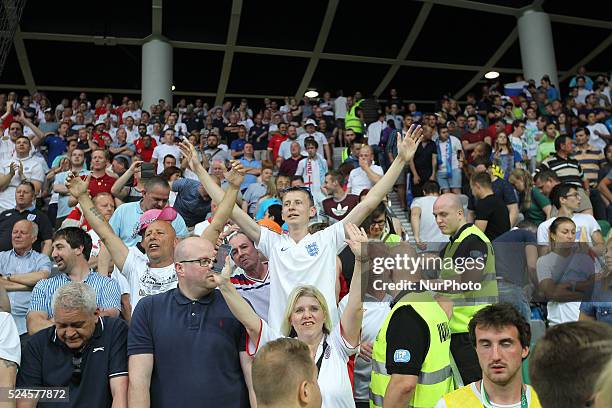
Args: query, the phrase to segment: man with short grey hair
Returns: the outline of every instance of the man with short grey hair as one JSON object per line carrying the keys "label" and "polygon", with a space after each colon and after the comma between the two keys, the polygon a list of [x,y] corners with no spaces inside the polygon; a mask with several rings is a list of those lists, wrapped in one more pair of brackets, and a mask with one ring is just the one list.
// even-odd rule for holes
{"label": "man with short grey hair", "polygon": [[30,302],[33,287],[42,279],[48,278],[52,265],[49,257],[32,249],[32,245],[36,241],[38,234],[38,225],[32,221],[20,220],[15,223],[12,230],[11,241],[13,249],[0,252],[0,285],[4,287],[8,293],[11,305],[11,312],[16,323],[19,335],[23,337],[27,334],[26,317]]}
{"label": "man with short grey hair", "polygon": [[[93,407],[127,407],[128,370],[127,363],[127,325],[120,319],[100,316],[94,289],[86,283],[70,282],[57,289],[52,298],[54,325],[38,332],[30,338],[23,352],[20,369],[17,378],[17,388],[48,387],[67,387],[66,398],[69,394],[70,407],[84,406]],[[36,407],[37,400],[19,400],[18,407]]]}

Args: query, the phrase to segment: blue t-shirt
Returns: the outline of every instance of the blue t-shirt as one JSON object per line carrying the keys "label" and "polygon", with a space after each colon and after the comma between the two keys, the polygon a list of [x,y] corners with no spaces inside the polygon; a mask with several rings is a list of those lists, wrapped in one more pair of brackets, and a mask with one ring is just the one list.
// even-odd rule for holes
{"label": "blue t-shirt", "polygon": [[[605,280],[596,281],[593,290],[593,292],[589,301],[582,301],[580,307],[580,311],[589,316],[605,323],[612,324],[612,282],[609,278]],[[607,288],[603,286],[607,284]]]}
{"label": "blue t-shirt", "polygon": [[249,408],[249,398],[238,354],[246,350],[246,331],[243,325],[233,316],[220,292],[216,290],[194,302],[186,297],[176,288],[164,293],[145,297],[139,301],[133,313],[128,336],[128,356],[140,354],[153,354],[156,362],[150,385],[151,407],[193,407],[202,406],[232,408]]}
{"label": "blue t-shirt", "polygon": [[[250,160],[241,157],[240,161],[245,168],[256,168],[261,169],[262,166],[260,161],[254,159]],[[240,188],[241,191],[245,190],[251,184],[257,181],[257,176],[252,174],[246,174]]]}
{"label": "blue t-shirt", "polygon": [[495,256],[495,264],[496,276],[504,279],[522,287],[528,283],[527,274],[527,260],[525,250],[526,245],[532,245],[536,246],[537,242],[536,234],[527,230],[519,229],[512,229],[499,236],[493,241],[493,245]]}
{"label": "blue t-shirt", "polygon": [[[128,247],[134,246],[142,240],[139,230],[139,224],[140,216],[144,213],[140,205],[140,201],[125,203],[118,207],[113,214],[109,222],[116,235],[119,236]],[[176,219],[172,221],[172,225],[176,233],[177,238],[186,238],[189,234],[185,222],[181,215],[178,213]]]}
{"label": "blue t-shirt", "polygon": [[[518,196],[515,191],[512,185],[507,181],[498,177],[496,180],[492,182],[492,189],[495,195],[503,201],[506,206],[512,204],[518,203]],[[472,194],[469,194],[468,209],[474,211],[475,207],[476,200]]]}
{"label": "blue t-shirt", "polygon": [[210,200],[205,200],[200,193],[199,189],[201,185],[199,181],[183,178],[173,182],[171,191],[178,192],[173,206],[183,218],[187,226],[191,227],[198,223],[203,221],[206,219],[206,215],[210,212]]}
{"label": "blue t-shirt", "polygon": [[50,168],[52,167],[52,164],[55,158],[60,155],[66,151],[67,145],[65,140],[56,135],[48,135],[44,140],[44,144],[47,148],[47,163]]}

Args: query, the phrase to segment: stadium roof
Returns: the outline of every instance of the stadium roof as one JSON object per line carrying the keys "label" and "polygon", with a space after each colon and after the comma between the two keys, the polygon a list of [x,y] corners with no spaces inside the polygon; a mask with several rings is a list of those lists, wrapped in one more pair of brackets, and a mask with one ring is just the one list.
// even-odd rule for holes
{"label": "stadium roof", "polygon": [[566,81],[579,65],[586,64],[590,72],[610,71],[612,58],[612,22],[605,18],[605,2],[586,0],[575,2],[531,0],[499,0],[491,1],[443,0],[364,2],[341,0],[298,2],[242,0],[192,1],[136,0],[98,2],[86,5],[81,1],[68,0],[60,2],[27,1],[14,43],[0,79],[0,89],[42,90],[51,93],[73,93],[83,90],[93,93],[139,94],[141,86],[141,46],[151,34],[164,36],[174,47],[173,76],[176,96],[205,96],[211,102],[225,98],[301,95],[308,89],[359,91],[365,94],[386,95],[389,88],[397,88],[401,97],[430,104],[446,92],[460,99],[482,81],[484,73],[492,69],[500,72],[502,81],[511,82],[522,69],[518,37],[517,18],[525,7],[535,6],[550,14],[558,68],[561,82]]}

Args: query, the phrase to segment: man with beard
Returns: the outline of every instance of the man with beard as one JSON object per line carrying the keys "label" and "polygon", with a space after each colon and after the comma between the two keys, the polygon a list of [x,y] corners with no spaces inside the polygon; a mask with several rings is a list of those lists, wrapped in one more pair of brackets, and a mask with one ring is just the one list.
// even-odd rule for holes
{"label": "man with beard", "polygon": [[[31,335],[54,324],[54,316],[52,308],[52,298],[58,288],[70,282],[83,282],[92,287],[96,293],[96,302],[102,316],[117,317],[121,308],[119,287],[116,281],[98,274],[89,268],[88,261],[92,245],[90,236],[80,228],[74,227],[68,227],[56,232],[53,241],[52,259],[61,273],[51,278],[39,281],[34,287],[32,292],[31,301],[27,316],[27,323],[28,333]],[[81,182],[84,186],[84,190],[87,191],[87,185]]]}

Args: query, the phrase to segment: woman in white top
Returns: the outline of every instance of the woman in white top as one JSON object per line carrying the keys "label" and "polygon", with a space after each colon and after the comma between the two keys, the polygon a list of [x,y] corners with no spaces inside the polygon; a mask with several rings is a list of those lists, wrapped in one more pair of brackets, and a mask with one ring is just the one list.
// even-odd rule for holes
{"label": "woman in white top", "polygon": [[554,325],[578,320],[579,316],[580,301],[591,291],[594,281],[595,273],[594,259],[588,254],[588,247],[584,244],[575,242],[576,232],[576,225],[570,218],[558,216],[550,226],[549,235],[551,252],[539,258],[536,265],[539,287],[548,301],[547,307],[549,324]]}
{"label": "woman in white top", "polygon": [[352,390],[347,368],[349,356],[357,353],[360,340],[360,333],[363,314],[361,298],[361,262],[367,261],[362,256],[361,248],[368,240],[365,231],[352,224],[347,224],[346,229],[349,237],[346,241],[355,255],[356,261],[347,304],[340,321],[335,327],[331,327],[331,319],[325,299],[321,292],[313,286],[298,286],[291,292],[283,323],[281,328],[269,327],[266,322],[259,318],[250,306],[238,293],[229,280],[230,273],[228,260],[223,274],[215,275],[220,290],[233,314],[245,327],[250,340],[246,350],[252,355],[266,343],[280,337],[296,337],[308,345],[313,359],[319,369],[318,381],[323,399],[323,407],[334,408],[355,407]]}

